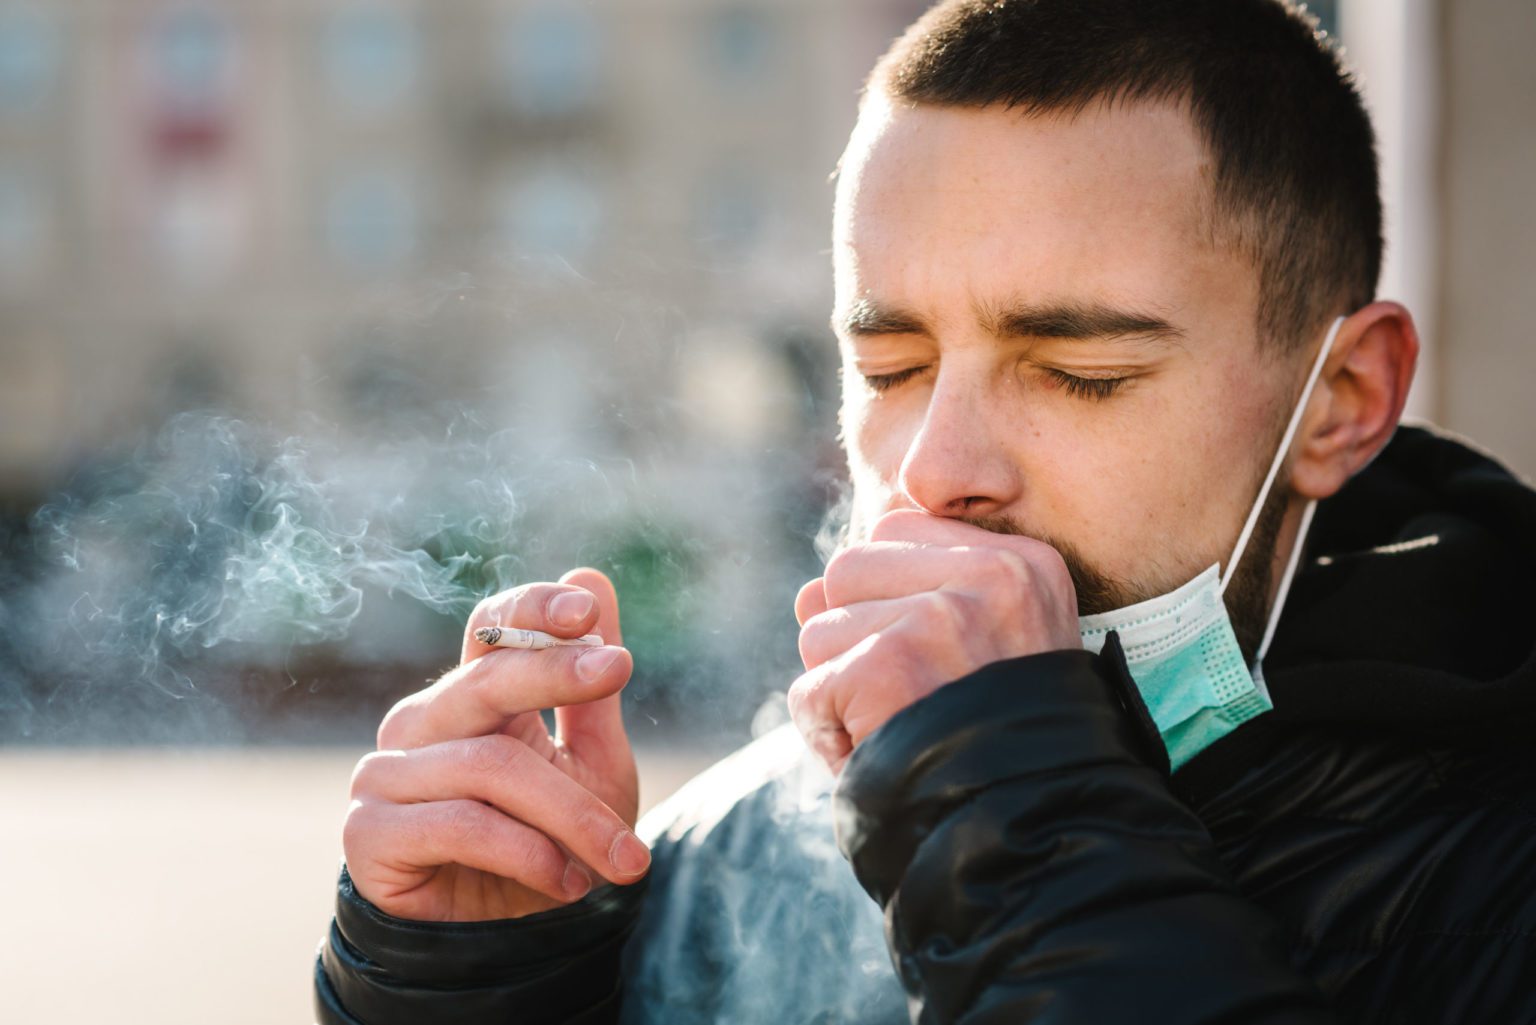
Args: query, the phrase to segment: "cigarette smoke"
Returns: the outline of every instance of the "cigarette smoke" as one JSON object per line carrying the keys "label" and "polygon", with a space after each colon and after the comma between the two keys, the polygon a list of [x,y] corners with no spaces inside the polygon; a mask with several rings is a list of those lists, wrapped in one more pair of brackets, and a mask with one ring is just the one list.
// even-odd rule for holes
{"label": "cigarette smoke", "polygon": [[8,539],[0,566],[0,716],[9,739],[245,740],[253,690],[259,705],[276,691],[356,688],[357,667],[369,668],[361,685],[384,707],[454,661],[462,623],[480,598],[525,581],[554,578],[570,565],[595,564],[615,577],[638,673],[626,699],[654,726],[680,706],[694,719],[744,726],[765,693],[782,690],[793,675],[794,635],[785,597],[814,570],[805,526],[802,563],[768,558],[783,539],[731,536],[729,517],[705,516],[723,530],[713,536],[671,513],[626,460],[545,459],[524,440],[458,414],[437,433],[373,441],[368,449],[318,426],[303,436],[281,436],[229,416],[185,412],[127,454],[106,453]]}

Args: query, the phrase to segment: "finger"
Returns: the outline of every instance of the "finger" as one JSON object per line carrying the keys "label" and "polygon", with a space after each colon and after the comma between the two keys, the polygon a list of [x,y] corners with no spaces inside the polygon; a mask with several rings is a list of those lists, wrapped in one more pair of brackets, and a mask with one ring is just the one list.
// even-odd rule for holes
{"label": "finger", "polygon": [[937,516],[912,509],[896,509],[883,514],[871,528],[869,541],[903,541],[928,544],[959,545],[986,543],[987,539],[995,540],[1000,537],[1017,537],[1032,540],[1021,535],[999,534],[951,517]]}
{"label": "finger", "polygon": [[412,885],[420,885],[420,872],[448,865],[461,865],[517,882],[563,903],[578,899],[590,889],[591,878],[551,840],[533,828],[473,800],[454,800],[403,805],[381,802],[355,802],[343,834],[348,864],[360,866],[360,874],[370,873],[370,863],[399,874]]}
{"label": "finger", "polygon": [[852,740],[846,730],[836,720],[820,714],[820,710],[806,705],[797,704],[797,691],[793,686],[788,694],[791,718],[807,747],[836,775],[853,748]]}
{"label": "finger", "polygon": [[787,703],[791,718],[805,743],[835,774],[854,746],[852,737],[842,721],[841,706],[846,703],[844,692],[857,671],[859,654],[868,652],[875,643],[873,638],[861,642],[848,652],[805,673],[792,684],[787,695]]}
{"label": "finger", "polygon": [[430,687],[404,699],[391,710],[380,727],[378,740],[380,749],[403,749],[496,732],[517,715],[543,709],[608,699],[628,682],[632,664],[627,650],[606,645],[602,647],[558,647],[536,651],[496,649],[450,671]]}
{"label": "finger", "polygon": [[823,578],[819,577],[802,586],[796,597],[794,606],[797,622],[803,626],[811,618],[827,610],[827,604]]}
{"label": "finger", "polygon": [[862,602],[830,609],[813,616],[803,624],[799,637],[799,650],[806,669],[810,670],[844,653],[862,641],[895,624],[914,611],[913,596],[901,598]]}
{"label": "finger", "polygon": [[[1035,593],[1051,607],[1069,607],[1075,610],[1076,604],[1069,573],[1059,554],[1048,545],[1011,537],[1010,542],[1024,540],[1026,545],[1010,543],[956,546],[885,541],[851,546],[832,558],[827,567],[824,586],[829,607],[912,595],[926,590],[954,590],[995,599]],[[971,542],[997,537],[982,531],[970,535]]]}
{"label": "finger", "polygon": [[1037,555],[1044,560],[1059,559],[1059,553],[1047,542],[1024,534],[990,531],[958,519],[903,509],[885,513],[871,530],[870,540],[958,547],[1000,547],[1018,551],[1032,557]]}
{"label": "finger", "polygon": [[476,639],[473,632],[484,627],[497,625],[544,631],[563,638],[577,638],[590,631],[599,611],[595,597],[581,586],[562,583],[538,583],[519,586],[492,596],[479,603],[466,623],[461,660],[465,662],[497,649]]}
{"label": "finger", "polygon": [[912,640],[894,632],[870,636],[840,655],[803,674],[791,687],[788,696],[791,716],[800,734],[836,773],[839,761],[889,718],[935,688],[922,686],[910,671],[916,659]]}
{"label": "finger", "polygon": [[469,799],[484,802],[510,817],[536,829],[610,881],[621,884],[634,882],[649,866],[649,853],[618,813],[523,742],[506,736],[492,735],[446,742],[406,752],[377,752],[362,759],[353,775],[352,797],[408,804]]}
{"label": "finger", "polygon": [[998,549],[954,549],[902,541],[871,541],[844,548],[828,562],[822,586],[828,610],[865,601],[881,601],[959,584],[966,585],[979,574]]}
{"label": "finger", "polygon": [[616,591],[610,579],[599,570],[589,567],[582,567],[566,572],[560,579],[560,586],[579,588],[592,595],[596,603],[597,616],[582,630],[599,633],[608,645],[623,645]]}
{"label": "finger", "polygon": [[[620,696],[616,688],[608,697],[587,703],[557,705],[555,715],[558,735],[563,742],[578,749],[583,760],[606,777],[611,773],[624,771],[626,764],[633,766],[633,758],[623,725]],[[614,586],[607,576],[598,570],[586,567],[570,571],[561,577],[561,582],[581,587],[593,594],[599,611],[593,629],[611,646],[622,645],[618,599]],[[632,670],[631,656],[621,648],[610,648],[624,652],[622,657],[623,673],[626,681]]]}

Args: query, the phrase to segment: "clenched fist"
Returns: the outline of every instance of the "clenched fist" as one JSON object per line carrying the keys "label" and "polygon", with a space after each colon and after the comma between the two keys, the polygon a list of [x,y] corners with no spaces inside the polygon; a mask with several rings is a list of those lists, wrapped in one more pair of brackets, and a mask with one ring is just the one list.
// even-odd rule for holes
{"label": "clenched fist", "polygon": [[959,521],[907,509],[887,513],[874,525],[869,542],[847,546],[830,561],[823,576],[807,583],[796,598],[796,616],[801,625],[800,650],[806,670],[787,694],[791,716],[808,744],[836,775],[856,746],[897,712],[926,695],[989,664],[1034,653],[1080,647],[1076,595],[1067,567],[1055,548],[1032,538],[990,532]]}
{"label": "clenched fist", "polygon": [[[633,832],[638,806],[637,768],[621,719],[619,694],[632,672],[631,656],[621,645],[617,598],[610,580],[594,569],[567,573],[560,582],[525,585],[482,601],[466,625],[461,664],[431,686],[397,703],[380,725],[377,749],[356,766],[343,839],[348,870],[359,893],[389,914],[416,920],[469,921],[519,917],[579,900],[599,877],[620,885],[637,881],[649,867],[649,852]],[[606,641],[603,647],[560,646],[540,651],[491,648],[473,639],[475,629],[496,624],[540,630],[568,639],[595,631]],[[551,736],[539,712],[553,708],[557,731]]]}

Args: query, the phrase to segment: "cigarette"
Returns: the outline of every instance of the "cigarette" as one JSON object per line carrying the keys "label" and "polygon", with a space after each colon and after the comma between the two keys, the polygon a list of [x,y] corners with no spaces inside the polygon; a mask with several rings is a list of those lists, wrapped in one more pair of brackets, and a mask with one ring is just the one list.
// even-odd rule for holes
{"label": "cigarette", "polygon": [[490,646],[515,649],[542,650],[558,646],[601,646],[605,643],[599,634],[589,634],[574,639],[560,638],[548,633],[536,630],[497,626],[478,628],[474,633],[475,640]]}

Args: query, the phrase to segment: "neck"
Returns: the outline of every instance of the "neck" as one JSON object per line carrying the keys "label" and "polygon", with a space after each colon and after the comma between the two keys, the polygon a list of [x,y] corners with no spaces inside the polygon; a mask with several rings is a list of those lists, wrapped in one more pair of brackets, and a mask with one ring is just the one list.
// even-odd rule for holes
{"label": "neck", "polygon": [[[1265,603],[1265,623],[1273,612],[1289,559],[1297,541],[1303,514],[1308,501],[1292,492],[1288,497],[1286,507],[1271,556],[1269,587]],[[1300,575],[1305,567],[1298,564],[1296,575]]]}

